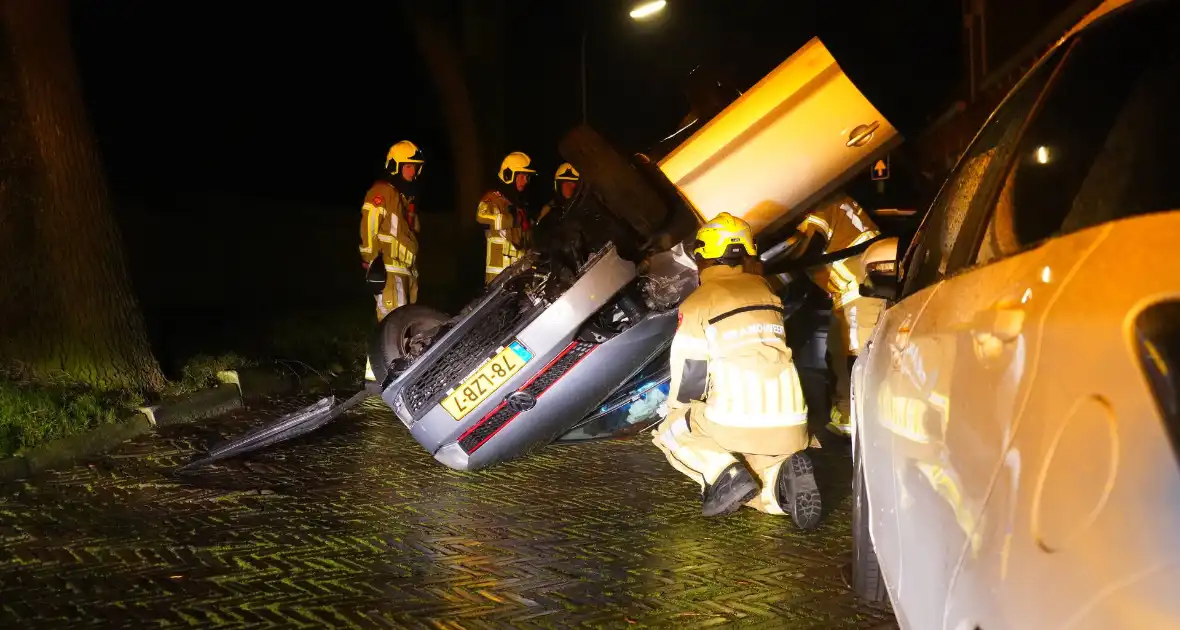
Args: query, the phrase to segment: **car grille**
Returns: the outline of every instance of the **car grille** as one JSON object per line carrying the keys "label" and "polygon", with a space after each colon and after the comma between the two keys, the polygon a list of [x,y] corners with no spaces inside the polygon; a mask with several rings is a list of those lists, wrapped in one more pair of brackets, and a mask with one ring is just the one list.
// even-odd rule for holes
{"label": "car grille", "polygon": [[[538,398],[591,352],[597,345],[584,342],[573,342],[556,358],[523,387],[519,391]],[[503,427],[520,413],[505,402],[459,438],[459,446],[469,454],[474,452]]]}
{"label": "car grille", "polygon": [[451,386],[470,373],[509,339],[536,310],[523,294],[513,291],[505,291],[491,300],[480,309],[469,314],[454,336],[447,340],[448,345],[434,362],[420,374],[416,375],[403,391],[403,401],[415,420]]}

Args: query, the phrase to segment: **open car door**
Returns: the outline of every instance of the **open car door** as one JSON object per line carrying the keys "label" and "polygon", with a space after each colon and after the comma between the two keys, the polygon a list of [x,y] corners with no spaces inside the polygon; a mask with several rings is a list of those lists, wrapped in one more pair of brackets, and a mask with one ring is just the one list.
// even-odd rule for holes
{"label": "open car door", "polygon": [[756,235],[775,231],[822,198],[839,188],[858,172],[871,166],[871,162],[902,140],[897,131],[849,79],[820,40],[815,37],[661,160],[658,165],[707,220],[724,210],[749,222]]}

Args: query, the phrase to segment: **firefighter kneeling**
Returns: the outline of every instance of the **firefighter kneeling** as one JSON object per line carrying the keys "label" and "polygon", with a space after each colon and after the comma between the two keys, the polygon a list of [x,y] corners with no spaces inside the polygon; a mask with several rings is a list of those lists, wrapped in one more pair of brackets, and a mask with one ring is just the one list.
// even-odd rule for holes
{"label": "firefighter kneeling", "polygon": [[680,305],[680,322],[671,347],[671,383],[668,400],[669,414],[654,432],[654,441],[675,468],[701,484],[704,516],[730,514],[745,505],[770,514],[790,514],[799,528],[812,529],[820,523],[821,503],[810,460],[803,451],[809,444],[807,412],[797,372],[785,340],[782,303],[761,276],[749,224],[723,212],[698,231],[694,255],[700,274],[700,286]]}

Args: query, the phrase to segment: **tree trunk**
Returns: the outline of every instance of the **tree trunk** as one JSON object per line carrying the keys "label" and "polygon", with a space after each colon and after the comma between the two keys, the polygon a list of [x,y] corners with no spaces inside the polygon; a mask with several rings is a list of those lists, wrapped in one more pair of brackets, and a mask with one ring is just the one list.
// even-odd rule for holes
{"label": "tree trunk", "polygon": [[484,171],[480,173],[481,181],[490,181],[504,156],[510,151],[522,149],[515,146],[508,148],[506,140],[507,121],[505,107],[505,75],[512,71],[506,62],[503,0],[481,0],[477,2],[462,3],[460,26],[466,80],[473,89],[474,112],[477,126],[480,131],[481,149]]}
{"label": "tree trunk", "polygon": [[482,240],[479,236],[475,219],[476,206],[484,191],[486,165],[484,161],[480,130],[475,109],[477,101],[471,91],[465,74],[463,61],[448,22],[454,21],[439,17],[439,12],[448,10],[447,3],[426,3],[412,1],[401,4],[412,23],[418,49],[428,69],[443,108],[444,120],[448,130],[454,163],[456,191],[455,226],[460,242],[468,245],[458,249],[460,277],[464,279],[463,284],[471,284],[478,278],[478,286],[482,286],[484,255]]}
{"label": "tree trunk", "polygon": [[104,387],[155,390],[163,386],[164,379],[150,348],[142,316],[130,285],[119,230],[109,211],[107,192],[97,149],[88,122],[70,41],[69,16],[65,0],[0,0],[0,24],[6,50],[0,52],[6,58],[16,106],[8,108],[4,143],[12,137],[19,154],[10,162],[17,167],[0,173],[0,242],[7,240],[0,252],[0,359],[18,362],[39,378],[62,372],[89,384]]}

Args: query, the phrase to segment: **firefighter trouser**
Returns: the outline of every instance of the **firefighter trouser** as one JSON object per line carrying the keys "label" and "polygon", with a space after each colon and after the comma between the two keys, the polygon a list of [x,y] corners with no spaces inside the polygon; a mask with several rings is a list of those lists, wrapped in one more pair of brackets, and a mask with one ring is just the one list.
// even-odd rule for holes
{"label": "firefighter trouser", "polygon": [[851,421],[850,410],[850,380],[852,364],[870,338],[883,309],[883,301],[875,298],[857,297],[847,303],[832,309],[832,313],[828,338],[828,359],[835,376],[831,416],[831,420],[837,424],[846,425]]}
{"label": "firefighter trouser", "polygon": [[486,235],[486,251],[485,284],[490,284],[498,275],[519,258],[520,253],[507,237],[490,234]]}
{"label": "firefighter trouser", "polygon": [[376,297],[378,322],[382,321],[386,315],[393,310],[404,305],[416,303],[417,293],[417,278],[412,275],[387,271],[387,279],[383,292]]}
{"label": "firefighter trouser", "polygon": [[[390,312],[399,307],[415,303],[417,296],[417,278],[412,275],[393,272],[387,270],[386,281],[383,292],[375,296],[378,323],[382,321]],[[365,379],[369,381],[376,381],[369,359],[366,357],[366,364]]]}
{"label": "firefighter trouser", "polygon": [[703,493],[707,485],[714,483],[724,470],[735,463],[745,466],[758,480],[762,491],[745,505],[768,514],[785,514],[777,499],[776,491],[777,479],[781,466],[793,453],[778,455],[764,455],[732,453],[723,448],[705,432],[704,427],[699,423],[693,421],[687,407],[670,411],[668,416],[653,432],[653,442],[664,454],[673,467],[699,484]]}

